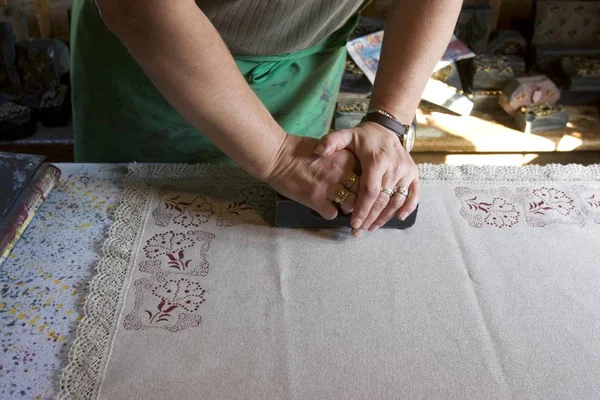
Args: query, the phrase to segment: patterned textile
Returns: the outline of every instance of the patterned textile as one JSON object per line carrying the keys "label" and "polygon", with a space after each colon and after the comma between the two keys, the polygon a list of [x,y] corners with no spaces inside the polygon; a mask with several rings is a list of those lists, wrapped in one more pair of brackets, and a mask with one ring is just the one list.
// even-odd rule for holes
{"label": "patterned textile", "polygon": [[50,399],[56,392],[58,371],[64,362],[68,345],[74,337],[76,323],[81,319],[83,302],[87,293],[87,281],[92,277],[95,265],[101,256],[99,250],[109,226],[117,197],[121,192],[120,184],[127,168],[112,166],[58,164],[63,173],[60,183],[51,193],[40,209],[9,257],[0,268],[0,400],[27,399]]}
{"label": "patterned textile", "polygon": [[537,2],[537,9],[534,34],[532,41],[535,44],[578,45],[582,46],[593,45],[600,45],[600,1],[569,1],[541,0]]}
{"label": "patterned textile", "polygon": [[138,399],[189,398],[301,399],[424,398],[563,398],[576,393],[578,398],[599,398],[600,340],[599,332],[600,273],[597,261],[600,244],[600,166],[484,167],[421,166],[424,187],[417,224],[408,230],[384,230],[355,241],[347,230],[273,229],[274,197],[269,188],[232,166],[132,165],[94,280],[68,364],[62,373],[60,398]]}

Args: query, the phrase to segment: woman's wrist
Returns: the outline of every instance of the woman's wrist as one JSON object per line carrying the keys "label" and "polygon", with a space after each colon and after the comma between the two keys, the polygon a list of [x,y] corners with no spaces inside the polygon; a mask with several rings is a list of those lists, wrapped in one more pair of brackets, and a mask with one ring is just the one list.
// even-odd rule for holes
{"label": "woman's wrist", "polygon": [[284,151],[285,145],[288,140],[289,135],[278,126],[264,143],[251,142],[244,145],[239,155],[239,160],[232,159],[252,176],[259,180],[267,183],[281,159]]}

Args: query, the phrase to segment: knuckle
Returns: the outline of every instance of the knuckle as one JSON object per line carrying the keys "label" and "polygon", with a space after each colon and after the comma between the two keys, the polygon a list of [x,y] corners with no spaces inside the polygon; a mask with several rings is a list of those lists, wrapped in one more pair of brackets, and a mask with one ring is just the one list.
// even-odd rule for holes
{"label": "knuckle", "polygon": [[373,209],[378,210],[383,210],[387,205],[389,201],[386,199],[382,197],[379,197],[375,202],[373,206]]}
{"label": "knuckle", "polygon": [[379,192],[379,188],[373,185],[365,185],[362,191],[365,196],[369,198],[374,198],[378,196]]}
{"label": "knuckle", "polygon": [[394,208],[398,208],[402,206],[405,202],[404,196],[396,195],[392,197],[391,204]]}

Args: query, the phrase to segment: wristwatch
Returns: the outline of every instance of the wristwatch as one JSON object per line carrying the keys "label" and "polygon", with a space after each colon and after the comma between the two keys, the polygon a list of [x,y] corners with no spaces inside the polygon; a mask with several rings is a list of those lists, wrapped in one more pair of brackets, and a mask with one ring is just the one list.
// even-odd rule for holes
{"label": "wristwatch", "polygon": [[408,153],[411,151],[414,145],[416,134],[416,118],[411,125],[403,124],[394,118],[391,114],[379,109],[370,109],[362,121],[367,121],[376,123],[383,126],[396,134],[399,138],[402,145]]}

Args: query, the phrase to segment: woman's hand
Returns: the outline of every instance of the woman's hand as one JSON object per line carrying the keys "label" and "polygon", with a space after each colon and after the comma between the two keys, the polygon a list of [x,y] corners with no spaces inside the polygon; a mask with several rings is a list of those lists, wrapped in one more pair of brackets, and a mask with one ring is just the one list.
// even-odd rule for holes
{"label": "woman's hand", "polygon": [[[354,128],[335,131],[325,136],[316,150],[317,154],[327,159],[341,150],[347,149],[353,152],[360,162],[362,173],[356,204],[352,215],[351,222],[355,236],[360,236],[367,230],[374,232],[392,218],[396,214],[402,221],[414,211],[418,203],[420,192],[420,184],[417,167],[408,152],[403,148],[399,139],[393,132],[377,124],[370,122],[364,122]],[[399,193],[389,194],[382,192],[383,188],[400,191],[402,187],[408,190],[407,195]]]}
{"label": "woman's hand", "polygon": [[[278,193],[311,208],[326,219],[334,219],[338,214],[338,210],[333,202],[339,192],[345,189],[344,185],[352,180],[358,169],[358,161],[350,151],[346,150],[339,151],[326,158],[315,156],[315,148],[321,143],[317,139],[295,136],[288,134],[277,155],[271,171],[266,180]],[[350,189],[350,193],[341,206],[342,211],[348,214],[353,211],[360,180],[356,179],[354,184]]]}

